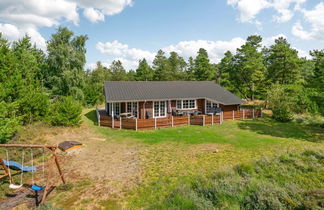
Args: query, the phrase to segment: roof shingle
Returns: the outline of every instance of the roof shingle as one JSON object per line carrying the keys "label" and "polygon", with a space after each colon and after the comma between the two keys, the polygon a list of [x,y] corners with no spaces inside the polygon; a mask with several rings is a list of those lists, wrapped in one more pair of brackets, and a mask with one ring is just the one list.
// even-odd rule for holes
{"label": "roof shingle", "polygon": [[107,81],[104,88],[105,92],[106,102],[123,102],[130,101],[159,100],[180,99],[201,98],[205,98],[213,100],[225,105],[236,104],[242,104],[243,102],[241,99],[212,81]]}

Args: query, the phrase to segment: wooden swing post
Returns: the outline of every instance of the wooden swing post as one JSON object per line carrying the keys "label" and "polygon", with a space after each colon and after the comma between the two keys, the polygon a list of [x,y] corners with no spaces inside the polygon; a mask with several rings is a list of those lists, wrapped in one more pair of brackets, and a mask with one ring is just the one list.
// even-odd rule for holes
{"label": "wooden swing post", "polygon": [[1,176],[0,179],[4,178],[8,176],[9,176],[10,181],[13,183],[13,180],[11,176],[10,175],[8,167],[4,164],[3,160],[0,156],[0,161],[1,165],[4,169],[5,173],[5,175]]}

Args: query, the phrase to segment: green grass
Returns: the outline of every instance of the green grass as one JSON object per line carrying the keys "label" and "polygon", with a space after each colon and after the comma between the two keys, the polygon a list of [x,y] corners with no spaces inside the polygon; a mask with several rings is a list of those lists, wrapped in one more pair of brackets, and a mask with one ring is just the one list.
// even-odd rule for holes
{"label": "green grass", "polygon": [[230,144],[236,147],[245,148],[256,148],[258,147],[281,143],[298,139],[299,140],[316,142],[324,140],[324,135],[323,128],[304,125],[300,125],[296,123],[279,123],[269,118],[263,118],[261,119],[238,121],[227,121],[221,125],[205,126],[184,126],[154,130],[135,131],[131,130],[114,130],[104,127],[98,128],[98,131],[108,137],[108,139],[114,139],[131,138],[147,144],[154,144],[166,142],[175,142],[189,144],[212,143]]}
{"label": "green grass", "polygon": [[198,176],[185,181],[180,184],[167,194],[161,196],[159,199],[150,197],[141,197],[133,203],[137,208],[144,206],[147,209],[320,209],[324,207],[324,185],[323,181],[324,175],[324,155],[323,151],[306,151],[302,153],[290,153],[272,159],[264,158],[251,165],[242,164],[226,172],[217,172],[211,176],[206,177]]}

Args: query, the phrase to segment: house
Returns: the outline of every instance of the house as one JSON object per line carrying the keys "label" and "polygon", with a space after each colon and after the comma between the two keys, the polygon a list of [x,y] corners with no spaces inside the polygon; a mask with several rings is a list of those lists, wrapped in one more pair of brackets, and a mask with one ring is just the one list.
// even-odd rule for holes
{"label": "house", "polygon": [[110,116],[119,116],[123,113],[131,113],[131,115],[138,119],[159,118],[168,117],[175,114],[175,110],[179,113],[187,114],[188,113],[207,114],[214,108],[219,107],[219,110],[226,111],[239,110],[240,105],[245,102],[241,100],[241,99],[212,81],[107,81],[104,86],[105,98],[105,109],[109,117]]}

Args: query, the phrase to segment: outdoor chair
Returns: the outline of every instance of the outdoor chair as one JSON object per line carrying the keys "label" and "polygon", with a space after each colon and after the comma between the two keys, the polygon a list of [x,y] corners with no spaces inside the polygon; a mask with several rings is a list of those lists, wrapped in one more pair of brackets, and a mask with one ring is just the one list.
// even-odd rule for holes
{"label": "outdoor chair", "polygon": [[150,111],[146,111],[146,119],[152,118],[152,112]]}

